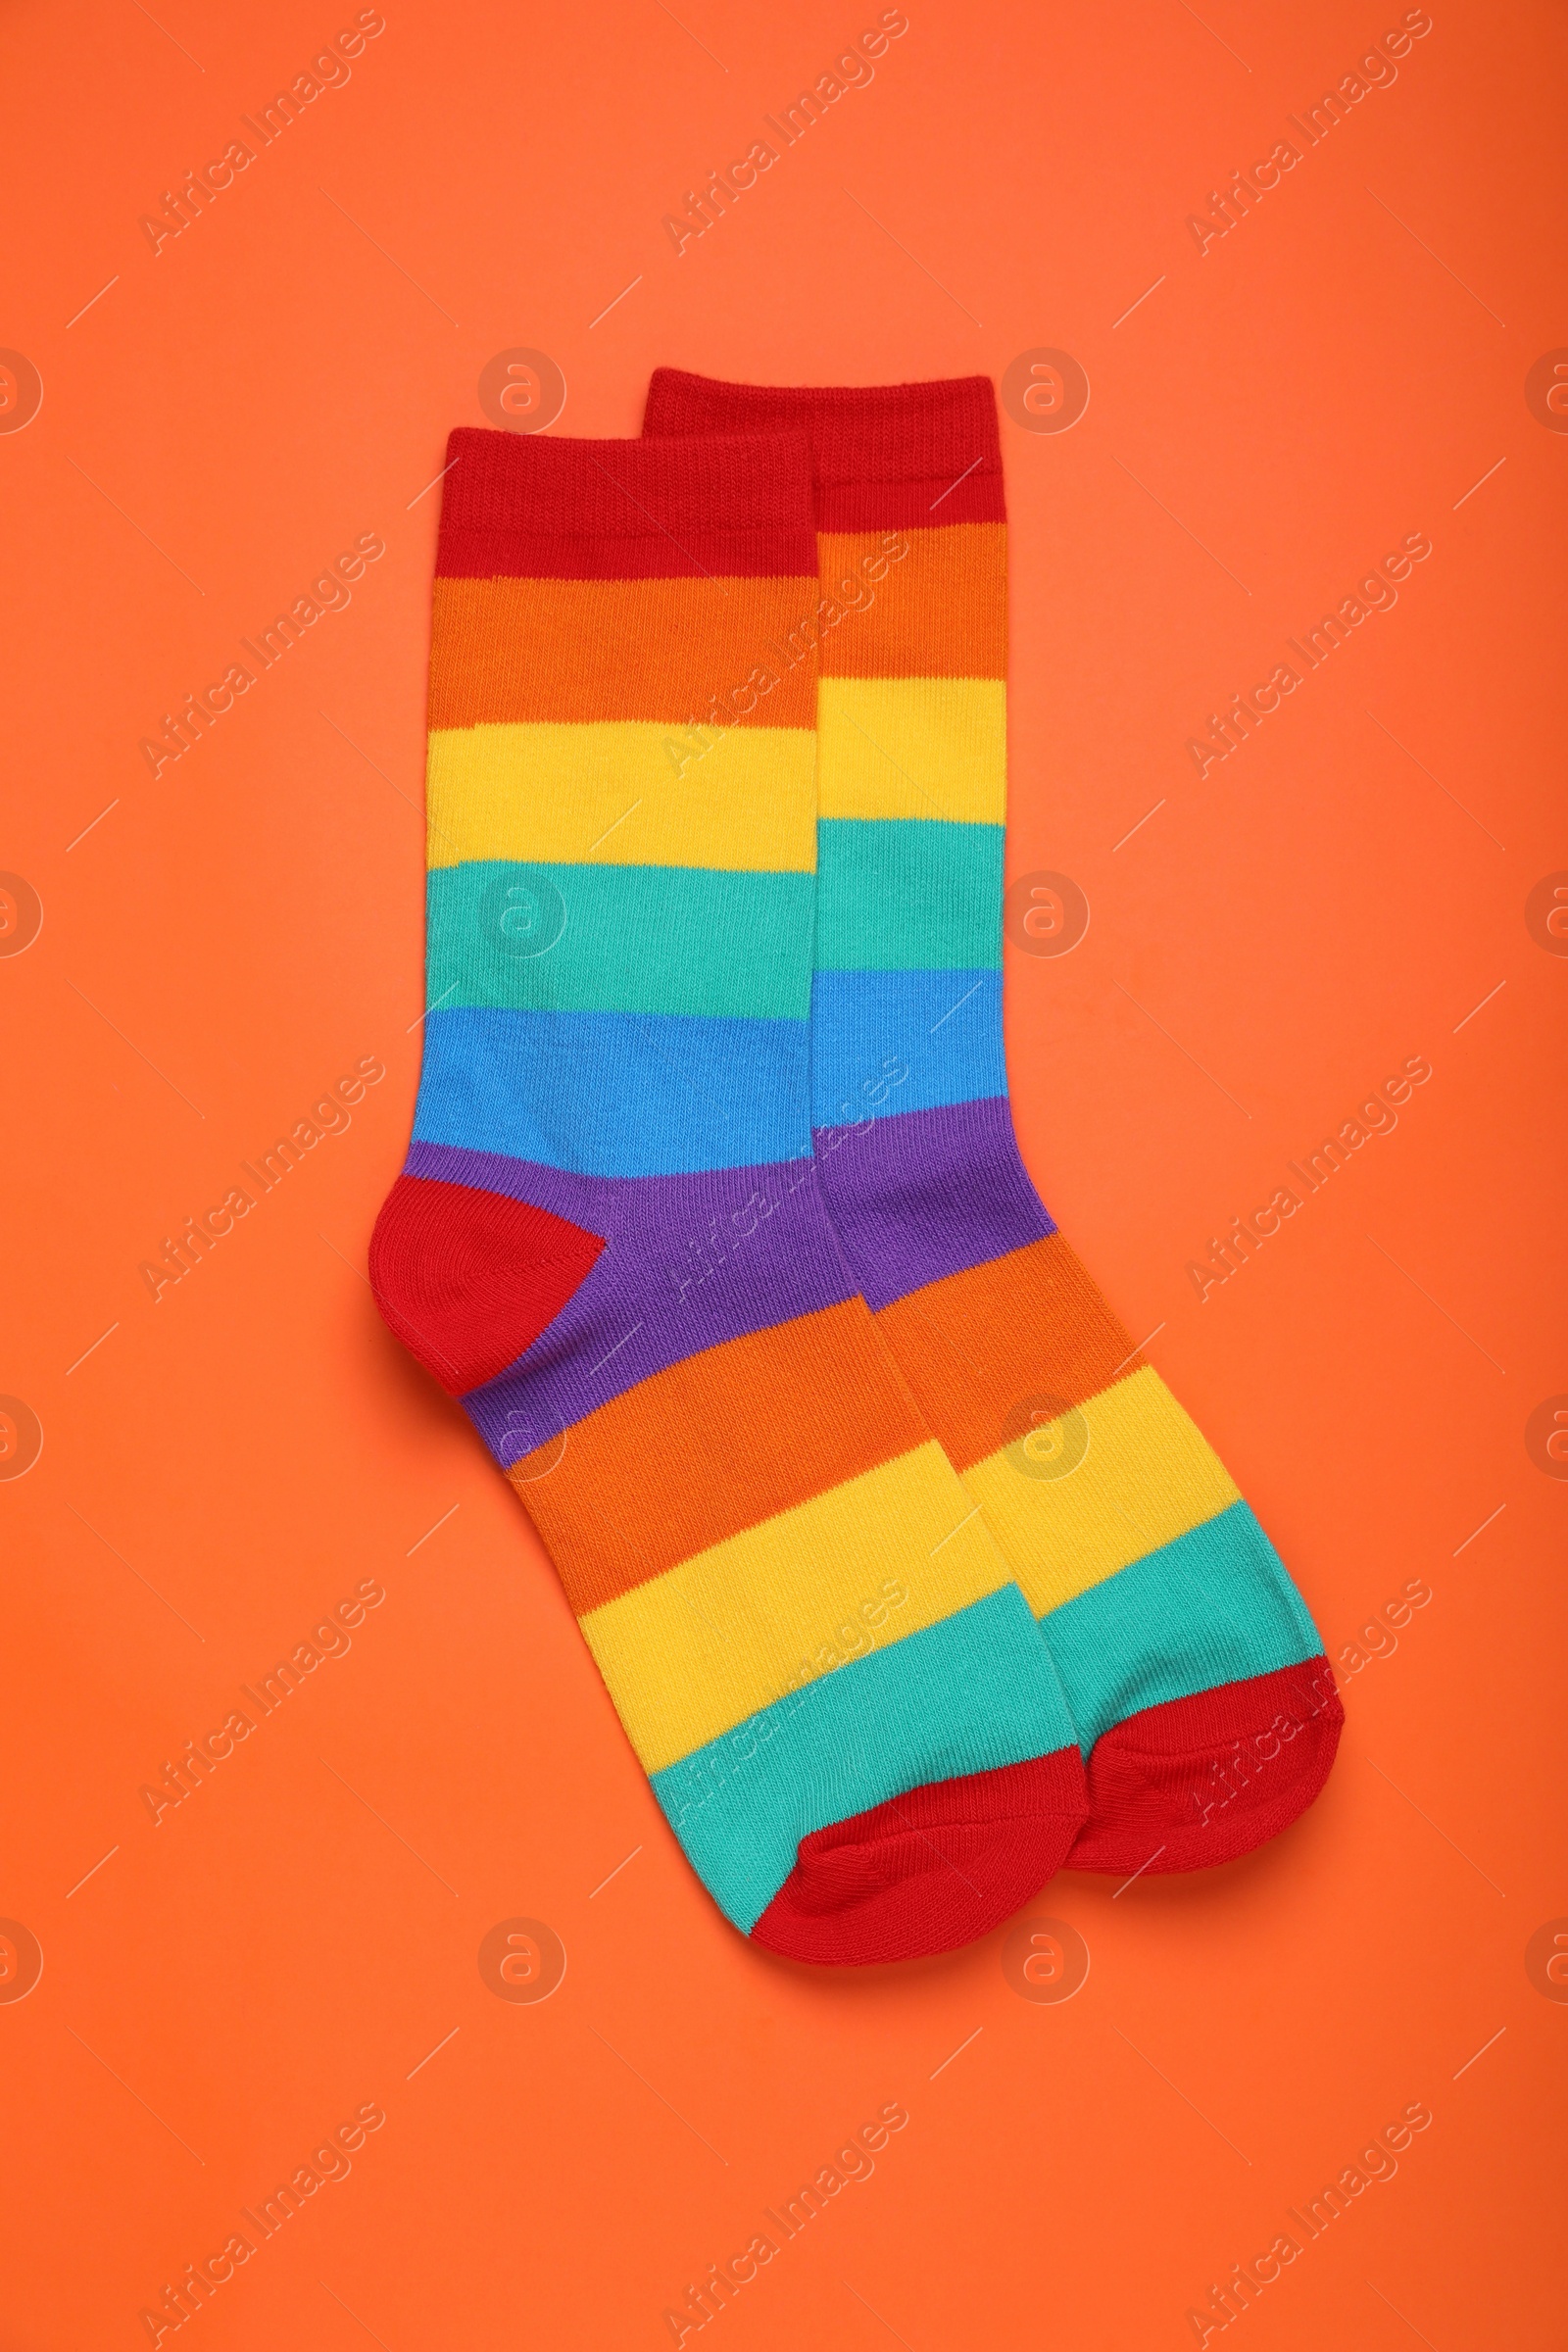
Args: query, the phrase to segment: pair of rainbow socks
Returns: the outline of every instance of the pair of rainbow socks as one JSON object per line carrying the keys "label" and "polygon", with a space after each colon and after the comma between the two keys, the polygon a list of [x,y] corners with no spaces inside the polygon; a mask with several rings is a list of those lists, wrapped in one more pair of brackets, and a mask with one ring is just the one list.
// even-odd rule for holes
{"label": "pair of rainbow socks", "polygon": [[640,442],[457,431],[450,442],[434,596],[428,756],[427,1007],[414,1141],[371,1241],[371,1281],[387,1323],[469,1415],[531,1513],[662,1811],[715,1903],[743,1934],[798,1961],[859,1965],[942,1951],[988,1933],[1063,1866],[1126,1875],[1217,1865],[1274,1836],[1314,1798],[1344,1719],[1313,1621],[1234,1482],[1107,1306],[1037,1197],[1013,1140],[1002,1030],[1006,628],[1005,526],[996,399],[986,378],[860,390],[760,390],[658,370]]}

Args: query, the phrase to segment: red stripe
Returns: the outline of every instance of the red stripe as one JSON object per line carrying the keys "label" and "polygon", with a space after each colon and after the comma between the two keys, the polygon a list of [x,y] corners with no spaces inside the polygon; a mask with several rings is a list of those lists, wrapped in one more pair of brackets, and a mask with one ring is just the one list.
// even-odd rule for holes
{"label": "red stripe", "polygon": [[776,432],[808,435],[817,501],[817,528],[827,530],[937,527],[946,522],[1004,520],[1001,452],[995,389],[985,376],[881,387],[759,387],[721,382],[662,368],[652,377],[644,420],[645,437]]}
{"label": "red stripe", "polygon": [[815,490],[817,528],[825,533],[940,527],[947,524],[1006,521],[1002,476],[979,467],[956,484],[952,476],[897,482],[820,483]]}
{"label": "red stripe", "polygon": [[814,581],[817,573],[816,541],[808,519],[797,527],[748,530],[681,529],[678,535],[651,530],[642,536],[519,530],[514,527],[449,528],[443,520],[436,570],[443,577],[516,577],[571,579],[794,577]]}
{"label": "red stripe", "polygon": [[674,441],[577,440],[459,427],[448,441],[437,575],[628,578],[675,576],[810,576],[815,570],[808,458],[805,437],[787,434],[707,435]]}

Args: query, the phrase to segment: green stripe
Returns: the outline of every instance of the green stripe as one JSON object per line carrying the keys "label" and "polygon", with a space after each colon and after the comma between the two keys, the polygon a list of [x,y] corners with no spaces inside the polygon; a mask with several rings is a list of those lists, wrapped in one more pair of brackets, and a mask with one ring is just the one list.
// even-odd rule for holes
{"label": "green stripe", "polygon": [[429,872],[427,895],[427,1000],[432,1004],[521,1010],[590,1011],[803,1019],[808,1015],[813,876],[679,867],[474,861]]}
{"label": "green stripe", "polygon": [[1303,1603],[1250,1507],[1242,1500],[1053,1610],[1041,1622],[1086,1755],[1102,1733],[1141,1710],[1321,1656],[1324,1645]]}
{"label": "green stripe", "polygon": [[953,1615],[805,1686],[651,1778],[654,1791],[699,1875],[726,1917],[748,1934],[794,1868],[801,1838],[920,1787],[1029,1760],[1071,1745],[1075,1736],[1035,1622],[1017,1586],[1008,1585]]}
{"label": "green stripe", "polygon": [[880,820],[825,819],[818,822],[816,966],[822,970],[974,970],[1000,967],[1004,829],[993,825],[918,819]]}

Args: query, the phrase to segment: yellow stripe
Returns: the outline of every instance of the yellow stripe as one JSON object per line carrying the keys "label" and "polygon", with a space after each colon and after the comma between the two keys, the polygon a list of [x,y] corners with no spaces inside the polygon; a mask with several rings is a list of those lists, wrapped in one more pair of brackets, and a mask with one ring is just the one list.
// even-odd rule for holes
{"label": "yellow stripe", "polygon": [[587,723],[488,723],[430,732],[427,776],[428,860],[431,868],[483,859],[697,866],[734,870],[809,871],[814,867],[814,737],[808,728],[735,727],[723,736],[694,735],[660,722],[608,721]]}
{"label": "yellow stripe", "polygon": [[937,1444],[933,1442],[727,1540],[582,1617],[582,1627],[643,1767],[652,1775],[831,1667],[933,1624],[1005,1584],[1007,1569]]}
{"label": "yellow stripe", "polygon": [[[1040,1616],[1238,1501],[1239,1491],[1202,1437],[1152,1368],[1146,1367],[962,1473],[1033,1609]],[[1046,1472],[1081,1455],[1065,1476],[1030,1475],[1031,1469]]]}
{"label": "yellow stripe", "polygon": [[818,683],[819,810],[824,818],[931,818],[1003,824],[1005,820],[1005,687],[1002,681],[976,678],[910,678],[865,679],[823,676]]}

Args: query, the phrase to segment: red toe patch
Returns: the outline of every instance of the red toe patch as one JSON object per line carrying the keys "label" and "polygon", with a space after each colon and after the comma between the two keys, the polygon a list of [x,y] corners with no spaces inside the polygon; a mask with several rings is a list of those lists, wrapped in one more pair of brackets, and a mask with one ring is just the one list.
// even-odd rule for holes
{"label": "red toe patch", "polygon": [[1250,1852],[1291,1824],[1317,1796],[1332,1766],[1345,1717],[1327,1659],[1321,1655],[1301,1664],[1141,1710],[1102,1737],[1088,1759],[1090,1815],[1066,1867],[1106,1873],[1190,1871],[1216,1866]]}
{"label": "red toe patch", "polygon": [[824,1965],[866,1965],[944,1952],[981,1937],[1032,1898],[1061,1864],[1084,1818],[1084,1772],[1076,1747],[1018,1764],[925,1786],[802,1838],[794,1871],[751,1931],[755,1939],[786,1957]]}

